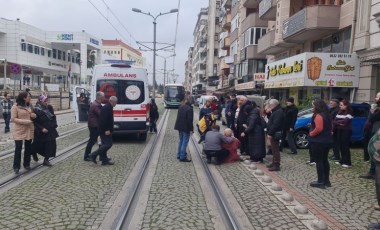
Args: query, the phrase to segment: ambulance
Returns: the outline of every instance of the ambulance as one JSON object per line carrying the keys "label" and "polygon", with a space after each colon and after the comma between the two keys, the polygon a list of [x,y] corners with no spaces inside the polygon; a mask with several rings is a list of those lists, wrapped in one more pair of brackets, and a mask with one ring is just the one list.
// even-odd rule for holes
{"label": "ambulance", "polygon": [[147,133],[149,125],[149,103],[150,101],[149,96],[148,81],[146,69],[132,66],[131,62],[125,61],[119,61],[114,63],[95,65],[93,73],[91,101],[94,101],[96,96],[96,92],[101,91],[105,93],[105,99],[102,104],[107,103],[109,98],[115,95],[118,99],[117,105],[114,108],[113,112],[114,116],[114,134],[136,133],[140,140],[145,141],[147,137]]}

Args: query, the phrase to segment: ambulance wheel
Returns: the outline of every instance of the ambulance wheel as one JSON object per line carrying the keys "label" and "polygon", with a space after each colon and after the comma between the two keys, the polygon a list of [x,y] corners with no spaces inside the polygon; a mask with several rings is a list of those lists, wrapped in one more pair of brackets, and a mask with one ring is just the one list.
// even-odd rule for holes
{"label": "ambulance wheel", "polygon": [[146,141],[147,137],[147,132],[143,133],[140,133],[139,135],[139,139],[142,141]]}

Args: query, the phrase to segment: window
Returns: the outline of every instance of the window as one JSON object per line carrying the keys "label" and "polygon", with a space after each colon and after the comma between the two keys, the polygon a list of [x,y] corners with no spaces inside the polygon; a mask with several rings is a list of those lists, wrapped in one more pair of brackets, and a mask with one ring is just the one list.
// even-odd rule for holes
{"label": "window", "polygon": [[349,53],[350,44],[351,38],[351,28],[344,30],[327,37],[313,42],[313,52],[335,53]]}
{"label": "window", "polygon": [[48,50],[48,57],[51,57],[51,52],[52,54],[51,50]]}
{"label": "window", "polygon": [[56,59],[57,57],[57,50],[55,49],[54,48],[52,52],[53,54],[53,58]]}
{"label": "window", "polygon": [[267,30],[267,28],[259,27],[252,27],[254,28],[250,28],[241,36],[244,36],[244,39],[241,39],[241,41],[243,45],[243,47],[245,47],[249,45],[257,45],[258,43],[258,41],[262,36],[266,34]]}
{"label": "window", "polygon": [[58,50],[58,60],[61,60],[62,58],[62,51],[60,50]]}
{"label": "window", "polygon": [[21,43],[21,49],[22,51],[26,51],[26,43]]}
{"label": "window", "polygon": [[238,24],[238,19],[239,21],[238,15],[238,13],[231,21],[231,32],[232,32],[236,29],[237,29],[239,25]]}
{"label": "window", "polygon": [[28,45],[28,51],[29,53],[33,53],[33,45],[29,44]]}
{"label": "window", "polygon": [[39,55],[40,53],[40,48],[38,46],[34,46],[34,53]]}
{"label": "window", "polygon": [[71,62],[71,54],[69,53],[67,53],[67,61],[70,62]]}
{"label": "window", "polygon": [[[111,96],[116,96],[118,99],[118,103],[123,104],[139,104],[143,102],[145,98],[145,92],[144,83],[143,81],[129,80],[101,80],[97,81],[97,91],[101,91],[105,93],[105,97],[107,101]],[[131,88],[131,92],[137,90],[137,87],[140,92],[140,94],[138,98],[134,98],[132,94],[131,97],[128,97],[129,94],[125,92],[128,92]]]}
{"label": "window", "polygon": [[62,53],[62,60],[66,61],[64,60],[66,60],[66,54],[63,50]]}
{"label": "window", "polygon": [[41,55],[44,56],[45,56],[45,50],[42,46],[41,48],[40,52],[41,50]]}
{"label": "window", "polygon": [[104,54],[106,54],[106,52],[108,51],[104,50]]}

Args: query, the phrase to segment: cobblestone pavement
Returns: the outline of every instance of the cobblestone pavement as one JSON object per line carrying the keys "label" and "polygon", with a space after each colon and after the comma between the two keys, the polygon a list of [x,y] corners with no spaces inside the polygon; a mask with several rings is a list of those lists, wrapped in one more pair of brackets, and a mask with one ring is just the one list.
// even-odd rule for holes
{"label": "cobblestone pavement", "polygon": [[[56,112],[57,116],[58,130],[60,132],[64,132],[71,129],[76,126],[83,123],[81,123],[75,124],[74,112],[66,113],[72,110],[61,110],[63,111],[58,111]],[[8,148],[13,146],[14,145],[11,132],[5,133],[3,133],[5,127],[5,123],[0,123],[0,151]]]}
{"label": "cobblestone pavement", "polygon": [[365,229],[369,222],[375,221],[379,219],[379,212],[373,209],[373,205],[377,203],[376,199],[374,181],[357,178],[359,175],[368,172],[369,164],[363,162],[363,151],[359,148],[351,148],[353,168],[345,169],[330,160],[331,171],[331,175],[330,179],[333,187],[323,190],[309,187],[309,183],[317,179],[315,166],[310,166],[305,163],[309,158],[307,150],[299,150],[297,155],[282,154],[281,165],[281,171],[276,173],[280,178],[288,183],[291,188],[303,195],[337,221],[348,229]]}
{"label": "cobblestone pavement", "polygon": [[0,229],[21,229],[25,228],[32,229],[98,229],[98,228],[112,203],[123,185],[145,146],[145,142],[130,140],[127,138],[117,138],[109,152],[109,156],[115,161],[115,165],[111,166],[102,166],[83,161],[83,150],[48,169],[8,191],[0,195]]}
{"label": "cobblestone pavement", "polygon": [[177,110],[171,110],[166,133],[163,143],[158,164],[151,188],[149,198],[142,225],[142,229],[214,229],[213,224],[197,177],[193,163],[187,163],[179,162],[176,157],[178,138],[178,132],[173,129],[177,113]]}
{"label": "cobblestone pavement", "polygon": [[[76,143],[88,137],[89,133],[88,129],[84,130],[76,133],[64,138],[58,140],[57,143],[57,152],[66,148],[71,145]],[[8,175],[13,173],[13,162],[14,156],[12,153],[10,156],[0,161],[0,175]],[[42,162],[43,157],[39,155],[38,154],[40,161],[38,162]],[[31,166],[36,163],[32,160],[31,162]],[[95,149],[96,145],[92,148]],[[21,166],[22,168],[22,163]]]}

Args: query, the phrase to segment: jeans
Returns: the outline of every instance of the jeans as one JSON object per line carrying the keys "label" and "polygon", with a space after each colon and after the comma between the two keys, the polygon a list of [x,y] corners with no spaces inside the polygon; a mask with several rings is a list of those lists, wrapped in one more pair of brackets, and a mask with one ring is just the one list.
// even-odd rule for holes
{"label": "jeans", "polygon": [[328,159],[329,148],[330,148],[329,144],[315,143],[310,143],[311,150],[315,157],[316,163],[317,173],[318,179],[318,183],[321,183],[326,184],[330,183],[329,177],[330,167]]}
{"label": "jeans", "polygon": [[287,142],[292,153],[296,153],[297,151],[294,139],[294,132],[289,130],[286,131],[287,138]]}
{"label": "jeans", "polygon": [[96,127],[91,127],[90,129],[89,127],[90,135],[89,140],[86,147],[84,157],[85,159],[89,157],[89,155],[91,152],[93,146],[97,141],[97,139],[99,135],[98,128]]}
{"label": "jeans", "polygon": [[112,135],[100,135],[101,140],[102,144],[97,151],[96,151],[92,154],[96,156],[99,155],[100,161],[102,161],[104,163],[108,161],[107,151],[112,147],[113,143]]}
{"label": "jeans", "polygon": [[181,160],[185,160],[186,158],[186,151],[190,136],[190,133],[186,133],[186,132],[179,131],[179,141],[178,145],[177,158],[179,158]]}
{"label": "jeans", "polygon": [[9,131],[10,127],[9,125],[10,125],[11,114],[7,113],[3,113],[3,117],[5,122],[5,130]]}
{"label": "jeans", "polygon": [[[21,161],[21,156],[22,146],[24,141],[22,140],[15,140],[15,153],[14,158],[13,169],[20,169]],[[30,166],[31,156],[31,144],[32,140],[25,140],[24,155],[23,165],[24,167],[28,167]]]}

